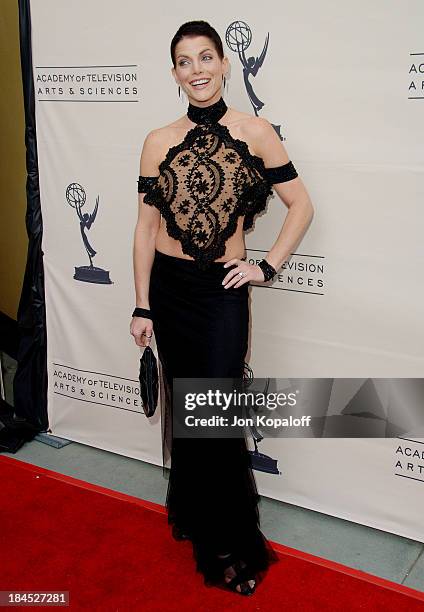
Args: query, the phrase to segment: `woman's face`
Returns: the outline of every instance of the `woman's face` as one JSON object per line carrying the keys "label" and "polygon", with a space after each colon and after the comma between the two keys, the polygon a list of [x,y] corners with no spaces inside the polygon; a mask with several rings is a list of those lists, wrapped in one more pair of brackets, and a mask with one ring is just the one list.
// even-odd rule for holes
{"label": "woman's face", "polygon": [[171,69],[175,79],[187,96],[190,103],[199,106],[212,104],[221,97],[222,78],[228,71],[228,58],[220,59],[213,43],[208,37],[201,36],[185,37],[175,46],[175,57],[176,67]]}

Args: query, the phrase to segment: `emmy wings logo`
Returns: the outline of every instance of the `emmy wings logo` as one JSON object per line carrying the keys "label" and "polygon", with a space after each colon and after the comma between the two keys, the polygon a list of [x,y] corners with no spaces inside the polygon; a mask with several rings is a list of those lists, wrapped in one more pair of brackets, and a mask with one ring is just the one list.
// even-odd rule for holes
{"label": "emmy wings logo", "polygon": [[[254,443],[254,451],[249,450],[252,469],[253,469],[267,473],[280,475],[281,473],[278,468],[278,461],[266,454],[259,452],[258,445],[264,438],[259,428],[254,424],[249,424],[248,427]],[[255,381],[253,371],[247,362],[244,362],[244,367],[243,378],[245,391],[247,391],[251,388]],[[269,378],[265,379],[261,379],[261,383],[264,382],[264,388],[260,390],[266,395],[269,387]]]}
{"label": "emmy wings logo", "polygon": [[[226,43],[230,50],[237,54],[242,67],[244,83],[249,100],[256,116],[258,116],[259,111],[263,108],[265,104],[257,95],[254,90],[251,80],[256,77],[264,62],[266,57],[269,41],[269,34],[268,32],[261,52],[259,56],[250,55],[246,56],[246,52],[252,41],[252,31],[248,24],[243,21],[233,21],[228,27],[225,34]],[[274,129],[281,140],[286,140],[281,134],[281,125],[272,124]]]}
{"label": "emmy wings logo", "polygon": [[81,211],[86,203],[86,193],[83,187],[78,183],[70,183],[66,189],[66,200],[70,207],[74,209],[80,229],[81,238],[89,260],[89,265],[75,267],[75,270],[73,278],[80,281],[101,284],[112,284],[108,271],[93,265],[93,259],[97,252],[90,243],[87,234],[94,223],[99,209],[99,196],[97,196],[95,206],[92,213]]}

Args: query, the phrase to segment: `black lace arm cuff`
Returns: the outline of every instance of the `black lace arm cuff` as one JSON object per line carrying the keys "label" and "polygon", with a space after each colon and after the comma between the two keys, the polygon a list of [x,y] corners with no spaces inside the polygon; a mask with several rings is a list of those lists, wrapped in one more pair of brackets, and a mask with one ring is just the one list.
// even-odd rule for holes
{"label": "black lace arm cuff", "polygon": [[285,164],[279,166],[270,168],[265,168],[265,175],[269,183],[273,184],[278,183],[285,182],[297,178],[298,174],[291,160]]}
{"label": "black lace arm cuff", "polygon": [[148,193],[150,192],[152,188],[157,182],[158,177],[156,176],[139,176],[138,181],[138,193]]}

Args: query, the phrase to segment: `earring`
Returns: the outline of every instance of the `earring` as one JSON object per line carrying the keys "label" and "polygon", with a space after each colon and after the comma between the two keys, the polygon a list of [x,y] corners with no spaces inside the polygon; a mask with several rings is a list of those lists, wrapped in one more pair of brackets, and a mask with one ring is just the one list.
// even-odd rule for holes
{"label": "earring", "polygon": [[182,104],[186,104],[185,97],[183,89],[182,91],[180,85],[178,85],[178,95],[180,100]]}
{"label": "earring", "polygon": [[227,81],[225,74],[223,77],[223,89],[225,93],[226,86],[227,88],[227,93],[228,91],[228,79]]}

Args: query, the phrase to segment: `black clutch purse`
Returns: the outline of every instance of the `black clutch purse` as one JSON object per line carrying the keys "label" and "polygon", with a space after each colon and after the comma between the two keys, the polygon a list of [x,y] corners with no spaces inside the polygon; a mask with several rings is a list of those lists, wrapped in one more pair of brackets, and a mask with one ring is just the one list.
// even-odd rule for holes
{"label": "black clutch purse", "polygon": [[146,346],[140,360],[139,378],[140,384],[140,392],[143,405],[143,409],[146,416],[150,417],[154,415],[156,409],[158,398],[158,372],[157,361],[152,349],[148,346]]}

